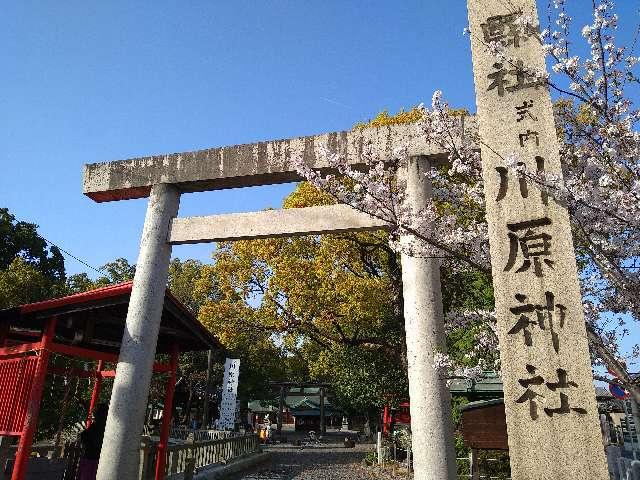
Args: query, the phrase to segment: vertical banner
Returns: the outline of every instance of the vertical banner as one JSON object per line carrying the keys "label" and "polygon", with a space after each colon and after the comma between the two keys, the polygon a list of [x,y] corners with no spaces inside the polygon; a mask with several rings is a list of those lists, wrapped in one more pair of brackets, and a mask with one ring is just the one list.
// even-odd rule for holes
{"label": "vertical banner", "polygon": [[[529,171],[550,173],[561,177],[559,147],[548,88],[534,72],[545,71],[545,60],[538,34],[538,17],[534,0],[468,0],[468,7],[476,97],[492,267],[512,478],[516,480],[609,480],[604,457],[570,223],[567,211],[541,191],[517,177],[512,167],[526,167]],[[491,44],[504,47],[504,60],[489,52]]]}
{"label": "vertical banner", "polygon": [[239,375],[240,359],[225,359],[225,367],[223,381],[223,387],[220,408],[219,418],[216,423],[219,430],[233,430],[235,425],[236,411],[236,401]]}

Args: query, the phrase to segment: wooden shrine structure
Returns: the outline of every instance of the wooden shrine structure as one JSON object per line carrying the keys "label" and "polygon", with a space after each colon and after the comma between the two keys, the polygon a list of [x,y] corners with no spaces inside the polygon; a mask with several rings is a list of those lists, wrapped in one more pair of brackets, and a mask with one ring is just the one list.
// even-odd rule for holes
{"label": "wooden shrine structure", "polygon": [[[133,282],[127,282],[60,298],[0,310],[0,436],[14,436],[19,438],[11,479],[24,480],[27,473],[32,444],[37,427],[44,386],[47,374],[59,374],[69,377],[94,378],[93,389],[87,417],[87,426],[91,423],[92,413],[99,400],[102,380],[116,375],[115,370],[104,367],[118,362],[125,321]],[[171,355],[168,363],[154,362],[153,373],[168,373],[156,465],[156,479],[163,478],[178,364],[180,352],[219,349],[219,343],[194,317],[178,299],[166,289],[157,344],[156,353]],[[93,371],[78,369],[58,369],[50,364],[51,353],[97,362],[97,368]]]}
{"label": "wooden shrine structure", "polygon": [[[323,382],[293,382],[286,381],[282,382],[269,382],[273,388],[279,388],[279,395],[277,419],[277,428],[276,432],[279,436],[282,433],[283,413],[285,397],[290,396],[306,396],[310,394],[305,392],[306,388],[318,389],[317,394],[319,397],[319,410],[320,422],[319,427],[320,433],[326,433],[325,410],[325,405],[326,389],[330,388],[330,384]],[[294,391],[297,389],[301,390],[298,392]]]}

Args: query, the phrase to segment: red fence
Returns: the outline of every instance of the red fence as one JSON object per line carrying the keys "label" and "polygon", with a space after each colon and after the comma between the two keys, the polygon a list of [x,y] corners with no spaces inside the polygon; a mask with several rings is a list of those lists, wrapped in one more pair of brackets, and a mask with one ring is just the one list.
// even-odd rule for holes
{"label": "red fence", "polygon": [[0,435],[20,435],[24,427],[24,422],[27,406],[38,358],[35,354],[16,358],[0,359]]}

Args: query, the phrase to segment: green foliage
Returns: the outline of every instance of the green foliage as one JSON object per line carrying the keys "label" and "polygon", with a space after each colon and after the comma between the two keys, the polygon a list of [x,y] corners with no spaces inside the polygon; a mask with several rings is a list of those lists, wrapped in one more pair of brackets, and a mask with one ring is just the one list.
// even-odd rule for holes
{"label": "green foliage", "polygon": [[468,270],[460,271],[453,271],[443,268],[442,273],[443,295],[444,312],[478,310],[494,310],[494,301],[492,280],[490,276],[482,272]]}
{"label": "green foliage", "polygon": [[131,265],[126,258],[117,258],[117,259],[102,266],[100,269],[105,274],[92,281],[86,273],[81,273],[72,275],[67,279],[66,286],[66,290],[67,294],[78,293],[94,289],[125,282],[132,280],[135,274],[135,265]]}
{"label": "green foliage", "polygon": [[508,452],[497,450],[481,450],[478,454],[478,464],[480,472],[488,478],[499,480],[506,480],[510,478],[511,474]]}
{"label": "green foliage", "polygon": [[407,397],[408,387],[406,373],[401,363],[395,358],[382,354],[379,350],[363,348],[357,348],[339,345],[333,348],[320,350],[313,355],[307,354],[311,376],[329,380],[335,393],[335,402],[338,408],[348,415],[368,413],[375,418],[382,407],[387,403],[396,404]]}
{"label": "green foliage", "polygon": [[[246,372],[256,390],[266,391],[267,380],[286,379],[330,379],[343,406],[354,405],[365,410],[379,405],[384,394],[405,387],[402,358],[404,346],[403,320],[394,301],[398,299],[397,284],[390,279],[399,274],[396,255],[389,249],[386,232],[372,233],[280,238],[220,244],[214,255],[215,264],[212,268],[220,298],[205,302],[200,312],[200,319],[228,349],[242,358],[242,365],[251,366],[251,371]],[[301,183],[284,202],[285,208],[332,204],[334,199],[307,183]]]}
{"label": "green foliage", "polygon": [[[46,379],[42,397],[37,434],[37,440],[52,440],[60,427],[65,430],[77,423],[86,420],[93,384],[92,380],[87,378],[77,378],[56,374],[48,374]],[[50,368],[54,367],[61,370],[72,369],[85,369],[92,370],[96,368],[95,362],[81,360],[54,354],[50,360]],[[103,393],[110,392],[110,387],[107,391],[103,383]]]}
{"label": "green foliage", "polygon": [[354,127],[354,129],[361,129],[369,127],[380,127],[385,126],[418,122],[423,116],[423,112],[419,106],[415,106],[407,111],[401,110],[393,115],[389,115],[388,111],[384,110],[371,120],[357,123]]}
{"label": "green foliage", "polygon": [[34,267],[53,283],[63,281],[65,277],[64,259],[58,248],[53,246],[48,247],[46,242],[37,232],[37,225],[30,223],[19,221],[5,208],[0,208],[0,270],[6,269],[12,264],[16,257],[22,258],[24,262]]}
{"label": "green foliage", "polygon": [[16,220],[14,216],[5,208],[0,208],[0,308],[7,308],[16,305],[38,301],[53,297],[62,292],[65,279],[64,259],[58,248],[53,246],[48,247],[46,241],[37,234],[37,225]]}
{"label": "green foliage", "polygon": [[462,396],[456,396],[452,398],[452,418],[455,430],[457,430],[461,427],[462,414],[461,408],[468,403],[469,403],[468,399]]}
{"label": "green foliage", "polygon": [[79,293],[91,290],[97,287],[96,283],[85,273],[77,273],[69,276],[66,281],[65,290],[67,294],[72,294]]}
{"label": "green foliage", "polygon": [[371,466],[377,464],[377,455],[376,451],[367,451],[363,459],[363,461],[366,465]]}
{"label": "green foliage", "polygon": [[16,257],[5,270],[0,270],[0,308],[6,308],[49,298],[55,294],[57,287],[46,274],[42,272],[35,266],[29,263],[21,257]]}
{"label": "green foliage", "polygon": [[205,302],[216,300],[219,296],[218,288],[210,265],[204,265],[201,261],[189,259],[183,261],[177,258],[171,260],[169,268],[168,285],[171,291],[193,314],[197,316],[201,307]]}
{"label": "green foliage", "polygon": [[[355,130],[370,127],[380,127],[392,125],[397,125],[417,122],[423,118],[424,114],[424,110],[418,105],[412,107],[406,112],[403,108],[395,114],[390,115],[386,109],[377,114],[373,119],[356,123],[353,128]],[[463,107],[458,109],[449,109],[448,112],[450,116],[469,116],[469,111]]]}
{"label": "green foliage", "polygon": [[107,273],[105,276],[100,277],[97,281],[97,286],[105,285],[109,285],[121,283],[133,280],[136,267],[130,264],[126,258],[118,258],[117,259],[102,266],[101,270]]}
{"label": "green foliage", "polygon": [[456,458],[457,470],[459,476],[465,478],[469,475],[470,471],[470,463],[466,459],[469,455],[470,449],[464,445],[463,439],[462,435],[458,431],[454,435],[454,446],[456,454]]}
{"label": "green foliage", "polygon": [[[250,365],[251,387],[265,392],[266,381],[278,379],[300,380],[317,379],[331,382],[337,406],[347,413],[375,412],[386,403],[397,403],[408,398],[401,276],[398,255],[389,248],[387,235],[383,232],[264,239],[220,244],[214,255],[215,265],[206,268],[209,285],[216,284],[217,296],[203,303],[199,318],[229,350],[241,358],[245,367]],[[493,308],[493,295],[490,278],[485,274],[466,271],[443,271],[444,303],[446,311]],[[304,181],[283,203],[285,209],[335,203],[333,198]],[[473,330],[460,330],[452,334],[449,347],[457,357],[473,360],[464,356],[473,348]]]}

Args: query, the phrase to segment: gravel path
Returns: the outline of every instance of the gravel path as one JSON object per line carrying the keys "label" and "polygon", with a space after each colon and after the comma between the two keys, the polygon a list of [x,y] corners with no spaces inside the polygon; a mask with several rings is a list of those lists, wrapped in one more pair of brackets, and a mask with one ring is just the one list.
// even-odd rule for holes
{"label": "gravel path", "polygon": [[283,448],[268,448],[264,450],[271,452],[271,461],[248,473],[238,476],[235,480],[370,480],[376,477],[361,465],[366,452],[372,450],[373,445],[357,445],[351,449],[346,449],[341,446],[329,448],[306,448],[302,449],[293,447]]}

